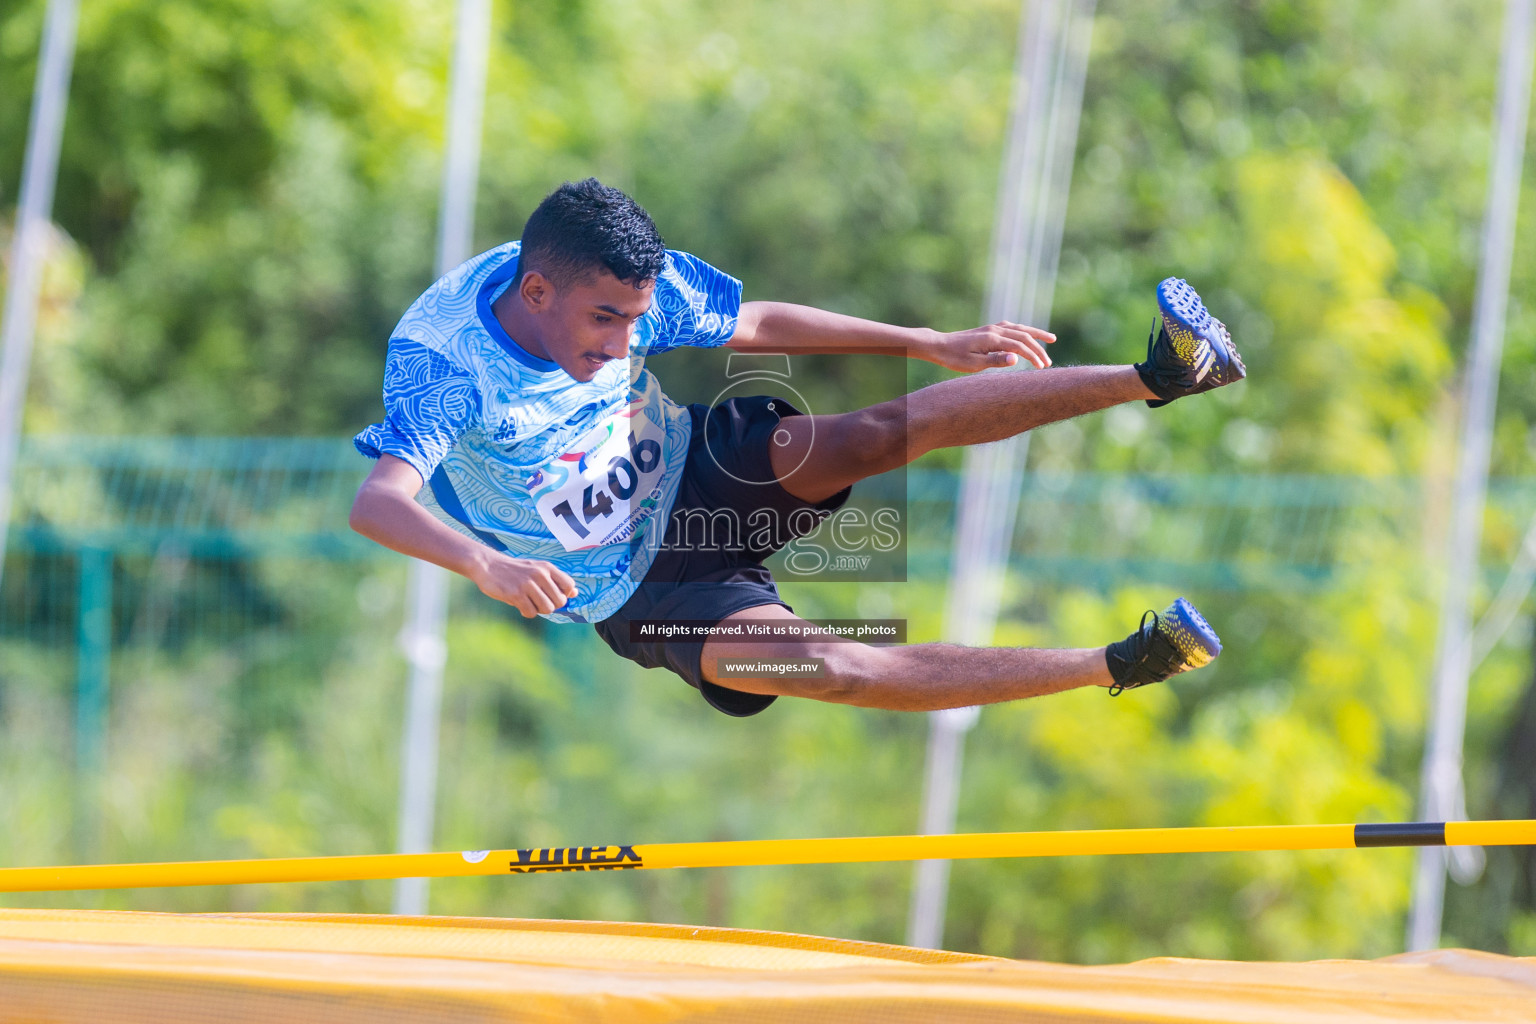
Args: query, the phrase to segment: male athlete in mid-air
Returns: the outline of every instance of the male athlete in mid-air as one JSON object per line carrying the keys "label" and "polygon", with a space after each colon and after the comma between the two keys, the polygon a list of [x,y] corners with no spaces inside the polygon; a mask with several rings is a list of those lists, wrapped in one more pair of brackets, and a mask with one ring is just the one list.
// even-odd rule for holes
{"label": "male athlete in mid-air", "polygon": [[[762,562],[846,502],[853,484],[937,449],[993,442],[1051,422],[1141,399],[1154,406],[1240,380],[1246,372],[1227,332],[1184,281],[1169,278],[1156,289],[1162,324],[1139,365],[1052,367],[1044,345],[1056,339],[1044,330],[1006,322],[953,333],[890,326],[792,304],[742,301],[740,282],[689,254],[666,250],[651,217],[624,193],[591,179],[557,188],[531,214],[521,238],[472,258],[436,282],[407,311],[390,338],[384,381],[385,420],[360,432],[355,444],[378,462],[356,495],[352,527],[385,546],[455,571],[526,616],[592,624],[614,651],[646,667],[670,668],[727,715],[750,716],[783,694],[875,708],[927,710],[1009,701],[1098,684],[1119,693],[1206,664],[1221,650],[1216,634],[1182,597],[1122,641],[1093,649],[974,648],[938,643],[877,647],[844,640],[637,639],[631,621],[798,623]],[[989,373],[946,380],[892,401],[836,415],[802,415],[781,398],[757,397],[683,409],[664,396],[642,359],[681,346],[722,347],[745,353],[858,353],[900,350],[955,371],[970,372],[1029,361],[1038,372]],[[677,535],[681,518],[702,512],[773,524],[741,541],[700,550]],[[722,659],[823,659],[817,678],[722,678]]]}

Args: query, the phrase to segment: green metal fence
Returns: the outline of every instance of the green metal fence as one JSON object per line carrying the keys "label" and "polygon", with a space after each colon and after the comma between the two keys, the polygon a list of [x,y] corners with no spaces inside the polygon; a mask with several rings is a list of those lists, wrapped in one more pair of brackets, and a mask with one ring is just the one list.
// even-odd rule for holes
{"label": "green metal fence", "polygon": [[[287,602],[258,569],[274,560],[352,567],[354,575],[396,556],[352,533],[346,523],[351,497],[369,465],[344,439],[124,438],[33,437],[23,447],[17,475],[14,520],[0,598],[0,639],[77,649],[81,680],[105,672],[114,643],[179,644],[198,636],[230,637],[279,624]],[[1306,588],[1322,586],[1359,558],[1371,538],[1420,538],[1429,546],[1433,489],[1416,480],[1312,476],[1151,476],[1086,473],[1026,476],[1009,569],[1040,581],[1103,587],[1129,580],[1175,578],[1190,585],[1220,588]],[[946,471],[915,469],[906,473],[909,578],[942,578],[949,558],[957,478]],[[1490,494],[1489,558],[1494,569],[1512,553],[1511,542],[1536,510],[1536,480],[1497,481]]]}
{"label": "green metal fence", "polygon": [[[404,559],[353,534],[346,524],[350,501],[369,464],[343,439],[105,438],[33,437],[23,445],[16,483],[13,522],[0,591],[0,703],[14,683],[47,687],[70,705],[80,857],[91,855],[92,781],[103,776],[111,687],[150,677],[192,686],[216,673],[226,699],[233,699],[229,743],[271,728],[304,703],[316,679],[361,636],[388,645],[398,628]],[[1436,487],[1414,480],[1305,476],[1154,476],[1037,473],[1026,476],[1009,571],[1036,583],[1104,588],[1139,581],[1213,589],[1314,589],[1330,586],[1342,572],[1369,571],[1374,558],[1435,551]],[[918,468],[905,475],[908,579],[938,581],[946,579],[958,478],[948,471]],[[1488,576],[1501,577],[1536,509],[1536,480],[1503,480],[1491,488],[1485,556]],[[549,631],[562,648],[569,630]]]}
{"label": "green metal fence", "polygon": [[[18,470],[13,528],[0,597],[0,640],[68,654],[80,694],[81,730],[95,729],[115,648],[179,649],[202,641],[246,646],[262,635],[291,631],[305,643],[322,642],[312,621],[294,622],[291,596],[276,579],[304,578],[303,565],[326,566],[337,578],[355,579],[398,557],[352,533],[346,524],[350,501],[369,464],[343,439],[126,438],[32,437],[24,444]],[[1038,581],[1103,587],[1130,580],[1174,578],[1189,585],[1222,588],[1308,588],[1321,586],[1359,557],[1370,538],[1427,538],[1431,491],[1421,481],[1317,476],[1152,476],[1087,473],[1027,475],[1009,569]],[[916,469],[907,473],[909,578],[942,578],[949,556],[956,477],[947,471]],[[1490,495],[1490,563],[1501,561],[1536,508],[1536,480],[1497,481]],[[271,565],[290,566],[274,578]]]}

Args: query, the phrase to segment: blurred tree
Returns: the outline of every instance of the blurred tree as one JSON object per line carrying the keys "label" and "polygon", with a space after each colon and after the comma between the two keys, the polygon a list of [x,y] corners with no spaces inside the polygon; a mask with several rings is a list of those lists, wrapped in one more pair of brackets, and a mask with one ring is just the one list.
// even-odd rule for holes
{"label": "blurred tree", "polygon": [[[33,393],[34,414],[83,432],[321,432],[367,415],[377,346],[427,272],[446,23],[428,4],[222,2],[146,4],[123,1],[87,5],[82,15],[55,216],[90,256],[91,283],[70,341],[75,372],[92,382],[87,394]],[[0,89],[0,178],[13,196],[43,3],[22,3],[0,14],[5,87]]]}

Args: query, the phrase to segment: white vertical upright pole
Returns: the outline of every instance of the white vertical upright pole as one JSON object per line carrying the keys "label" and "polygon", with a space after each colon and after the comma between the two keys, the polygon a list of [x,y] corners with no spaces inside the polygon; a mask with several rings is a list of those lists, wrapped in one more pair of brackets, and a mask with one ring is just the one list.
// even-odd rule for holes
{"label": "white vertical upright pole", "polygon": [[[1095,0],[1026,0],[1022,9],[1008,140],[1001,172],[986,305],[987,322],[1008,320],[1048,326],[1073,163]],[[1028,440],[1022,435],[967,450],[961,482],[945,627],[946,639],[969,646],[991,643]],[[925,835],[952,832],[955,826],[964,738],[980,716],[973,706],[931,713],[920,828]],[[950,862],[932,859],[917,863],[906,939],[911,946],[936,947],[942,942]]]}
{"label": "white vertical upright pole", "polygon": [[[1446,572],[1425,748],[1421,771],[1421,819],[1434,821],[1465,818],[1462,760],[1472,649],[1471,595],[1477,569],[1526,134],[1533,59],[1533,0],[1509,0],[1506,8],[1478,283],[1471,328],[1471,346],[1464,385],[1464,405],[1451,527],[1446,550]],[[1444,847],[1419,850],[1407,934],[1407,948],[1415,951],[1436,948],[1440,942],[1446,869],[1449,862]],[[1461,862],[1474,875],[1479,864]]]}
{"label": "white vertical upright pole", "polygon": [[40,48],[10,259],[4,313],[0,325],[0,573],[6,551],[14,471],[17,458],[38,302],[76,39],[77,0],[50,0]]}
{"label": "white vertical upright pole", "polygon": [[[413,559],[409,570],[407,621],[399,640],[410,670],[403,728],[397,850],[402,853],[430,852],[433,833],[438,758],[443,669],[447,655],[445,633],[448,599],[448,573],[435,565]],[[428,885],[427,878],[402,878],[395,881],[393,910],[395,914],[418,915],[427,913]]]}
{"label": "white vertical upright pole", "polygon": [[[407,618],[400,640],[410,671],[402,745],[397,849],[403,853],[428,852],[432,846],[439,747],[440,716],[449,582],[446,570],[422,561],[411,562]],[[474,211],[480,154],[485,89],[490,43],[490,0],[459,0],[451,77],[436,270],[441,277],[472,254]],[[428,906],[428,879],[409,878],[396,881],[393,907],[395,914],[425,914]]]}

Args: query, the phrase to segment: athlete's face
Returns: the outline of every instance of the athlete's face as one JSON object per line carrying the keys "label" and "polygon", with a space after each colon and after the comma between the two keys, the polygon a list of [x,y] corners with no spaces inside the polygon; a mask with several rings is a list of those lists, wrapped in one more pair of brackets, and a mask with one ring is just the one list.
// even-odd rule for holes
{"label": "athlete's face", "polygon": [[627,358],[631,337],[637,321],[650,309],[655,280],[633,285],[622,282],[605,270],[592,277],[556,288],[546,282],[551,292],[543,303],[541,333],[548,359],[556,363],[577,381],[588,382],[610,360]]}

